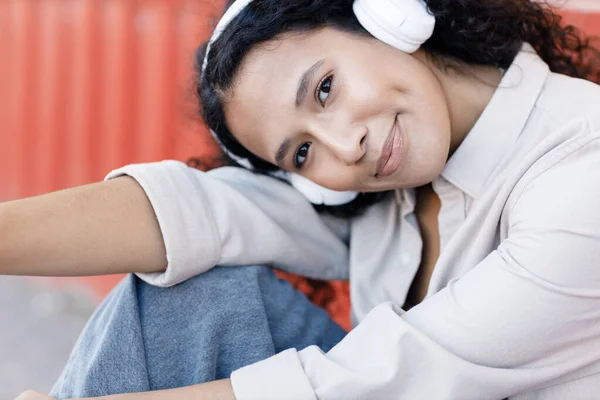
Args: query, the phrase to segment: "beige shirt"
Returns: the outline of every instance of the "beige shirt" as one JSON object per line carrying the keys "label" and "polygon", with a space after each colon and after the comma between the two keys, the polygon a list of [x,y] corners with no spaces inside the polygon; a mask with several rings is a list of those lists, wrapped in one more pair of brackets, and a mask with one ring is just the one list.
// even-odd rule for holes
{"label": "beige shirt", "polygon": [[353,318],[358,325],[340,344],[326,354],[313,346],[298,352],[294,348],[232,373],[232,382],[238,400],[296,399],[300,400],[367,399],[455,400],[480,399],[600,399],[600,139],[600,86],[556,74],[526,45],[507,72],[488,107],[433,185],[442,203],[439,219],[441,252],[430,282],[426,299],[406,313],[401,308],[420,263],[422,242],[414,212],[415,193],[407,189],[370,208],[364,216],[348,221],[319,216],[299,193],[282,182],[240,169],[224,168],[205,174],[173,161],[125,167],[110,174],[109,178],[128,173],[140,182],[154,206],[165,240],[169,265],[166,273],[141,275],[150,283],[163,286],[174,284],[217,265],[264,263],[317,278],[350,278]]}

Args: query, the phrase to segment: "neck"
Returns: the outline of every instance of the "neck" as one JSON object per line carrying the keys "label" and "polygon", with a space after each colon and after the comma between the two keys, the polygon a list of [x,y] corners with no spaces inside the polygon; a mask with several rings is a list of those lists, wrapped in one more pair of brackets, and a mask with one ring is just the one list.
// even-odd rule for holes
{"label": "neck", "polygon": [[451,123],[451,130],[450,157],[469,133],[491,100],[494,93],[498,87],[502,78],[502,72],[496,67],[459,64],[450,64],[443,69],[436,65],[430,59],[429,64],[433,72],[437,77],[445,94],[449,108]]}

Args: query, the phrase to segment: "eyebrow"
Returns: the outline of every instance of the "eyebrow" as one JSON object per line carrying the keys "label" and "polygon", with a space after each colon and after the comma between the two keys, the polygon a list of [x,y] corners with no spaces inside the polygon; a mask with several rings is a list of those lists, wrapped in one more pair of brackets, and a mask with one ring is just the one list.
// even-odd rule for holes
{"label": "eyebrow", "polygon": [[305,100],[308,93],[309,87],[310,87],[315,74],[324,62],[323,59],[316,63],[303,73],[299,81],[296,97],[296,108],[300,107]]}
{"label": "eyebrow", "polygon": [[291,144],[291,140],[289,139],[285,139],[281,144],[278,149],[275,157],[276,165],[283,169],[283,162],[286,157],[289,150]]}

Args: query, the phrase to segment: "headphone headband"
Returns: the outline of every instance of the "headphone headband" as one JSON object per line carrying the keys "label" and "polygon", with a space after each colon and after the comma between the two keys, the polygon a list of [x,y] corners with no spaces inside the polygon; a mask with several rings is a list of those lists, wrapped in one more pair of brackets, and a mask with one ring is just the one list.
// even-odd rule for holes
{"label": "headphone headband", "polygon": [[212,45],[219,37],[233,19],[249,4],[254,0],[235,0],[231,5],[225,12],[217,24],[209,41],[207,47],[202,67],[202,74],[205,71],[208,59],[208,55]]}

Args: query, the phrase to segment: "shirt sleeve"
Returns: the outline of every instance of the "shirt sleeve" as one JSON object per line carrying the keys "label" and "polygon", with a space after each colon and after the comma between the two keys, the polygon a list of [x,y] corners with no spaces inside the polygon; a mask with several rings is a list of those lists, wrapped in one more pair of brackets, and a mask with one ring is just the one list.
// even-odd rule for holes
{"label": "shirt sleeve", "polygon": [[148,283],[159,286],[171,286],[206,271],[214,266],[249,265],[272,265],[287,271],[318,279],[348,279],[348,225],[347,221],[319,215],[305,198],[286,183],[274,178],[253,173],[244,169],[231,167],[220,168],[206,173],[189,167],[179,161],[164,161],[155,163],[130,165],[110,173],[105,179],[126,175],[133,177],[142,187],[151,203],[159,224],[166,248],[168,265],[165,273],[142,273],[137,275]]}
{"label": "shirt sleeve", "polygon": [[531,181],[508,212],[507,235],[498,248],[461,278],[450,281],[446,287],[407,312],[390,303],[379,305],[337,346],[325,354],[313,346],[300,351],[288,350],[267,360],[235,371],[231,377],[237,400],[264,399],[330,400],[337,399],[440,399],[499,399],[540,390],[567,381],[588,378],[600,372],[600,208],[597,203],[600,196],[600,148],[597,143],[570,155]]}

